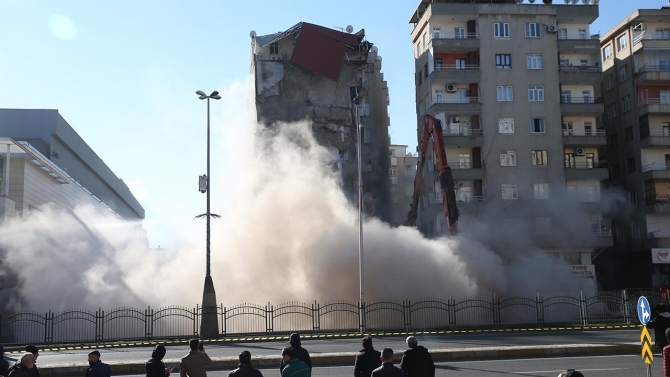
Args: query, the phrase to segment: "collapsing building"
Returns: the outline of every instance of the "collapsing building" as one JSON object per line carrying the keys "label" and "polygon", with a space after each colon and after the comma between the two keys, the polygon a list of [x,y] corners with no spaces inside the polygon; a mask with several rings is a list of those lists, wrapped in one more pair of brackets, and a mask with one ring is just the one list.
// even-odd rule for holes
{"label": "collapsing building", "polygon": [[285,31],[259,37],[252,30],[252,72],[255,83],[256,111],[259,124],[271,129],[281,122],[309,121],[318,142],[332,152],[337,168],[341,173],[343,189],[355,204],[357,196],[358,184],[357,178],[356,119],[353,101],[357,96],[362,99],[358,107],[361,119],[361,129],[364,200],[366,213],[389,222],[392,215],[389,172],[388,107],[389,101],[388,88],[381,72],[381,58],[377,54],[377,48],[366,40],[364,30],[354,33],[351,25],[343,32],[304,22],[301,22]]}

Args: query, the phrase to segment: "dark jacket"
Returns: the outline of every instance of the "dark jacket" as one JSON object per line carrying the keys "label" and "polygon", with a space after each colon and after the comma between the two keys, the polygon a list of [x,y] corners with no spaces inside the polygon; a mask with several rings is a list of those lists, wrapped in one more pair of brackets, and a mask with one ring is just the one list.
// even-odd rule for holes
{"label": "dark jacket", "polygon": [[670,328],[670,318],[667,313],[661,313],[648,323],[647,326],[649,328],[654,329],[655,344],[657,348],[662,349],[668,344],[665,335],[665,330]]}
{"label": "dark jacket", "polygon": [[30,371],[19,361],[9,368],[7,377],[30,377]]}
{"label": "dark jacket", "polygon": [[305,363],[301,361],[294,357],[287,363],[284,366],[281,373],[281,377],[311,377],[311,368]]}
{"label": "dark jacket", "polygon": [[107,364],[106,364],[99,361],[88,368],[86,373],[86,377],[111,377],[111,367]]}
{"label": "dark jacket", "polygon": [[[295,352],[294,357],[303,362],[312,370],[312,365],[311,358],[308,351],[301,346],[301,341],[299,335],[294,333],[290,338],[290,345],[293,347]],[[283,361],[280,364],[280,371],[282,371],[285,365]]]}
{"label": "dark jacket", "polygon": [[152,353],[152,358],[147,361],[145,365],[146,377],[167,377],[171,374],[165,371],[165,367],[162,361],[166,353],[165,347],[161,345],[157,345],[154,349]]}
{"label": "dark jacket", "polygon": [[402,369],[394,366],[392,362],[388,362],[390,363],[385,363],[381,366],[374,370],[371,375],[373,377],[405,377],[405,374]]}
{"label": "dark jacket", "polygon": [[400,366],[405,372],[408,377],[435,377],[435,367],[431,356],[426,348],[422,346],[417,346],[404,352]]}
{"label": "dark jacket", "polygon": [[30,377],[40,377],[40,375],[36,365],[34,364],[32,368],[29,371],[29,373]]}
{"label": "dark jacket", "polygon": [[1,352],[0,355],[0,375],[7,377],[9,372],[9,363],[8,361],[4,359],[4,355]]}
{"label": "dark jacket", "polygon": [[371,347],[362,349],[356,357],[355,361],[354,372],[354,377],[370,377],[373,371],[381,366],[381,353]]}
{"label": "dark jacket", "polygon": [[258,370],[252,367],[251,364],[240,364],[237,369],[234,370],[230,372],[228,376],[233,377],[263,377],[262,373]]}

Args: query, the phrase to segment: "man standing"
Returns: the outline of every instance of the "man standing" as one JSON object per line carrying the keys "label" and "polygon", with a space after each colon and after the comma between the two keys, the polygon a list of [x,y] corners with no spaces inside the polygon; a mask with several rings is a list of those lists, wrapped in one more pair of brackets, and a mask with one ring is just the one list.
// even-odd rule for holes
{"label": "man standing", "polygon": [[354,369],[354,377],[370,377],[373,371],[379,367],[380,367],[382,362],[381,353],[373,348],[372,337],[368,336],[363,338],[362,345],[363,348],[356,357]]}
{"label": "man standing", "polygon": [[239,363],[238,368],[233,371],[229,373],[229,377],[263,377],[262,373],[256,369],[251,366],[251,356],[250,352],[245,350],[239,356]]}
{"label": "man standing", "polygon": [[435,377],[435,367],[431,356],[426,348],[422,346],[418,346],[418,343],[415,337],[409,336],[406,341],[409,349],[404,352],[400,365],[401,369],[405,371],[407,377]]}
{"label": "man standing", "polygon": [[28,352],[23,354],[20,360],[15,363],[8,371],[8,377],[30,377],[30,371],[34,364],[34,356]]}
{"label": "man standing", "polygon": [[390,348],[384,348],[381,354],[381,360],[383,364],[372,372],[371,377],[405,377],[405,373],[401,369],[396,367],[393,365],[394,359],[394,351]]}
{"label": "man standing", "polygon": [[[299,360],[306,364],[311,370],[312,366],[311,358],[308,351],[301,346],[301,341],[300,337],[298,333],[292,333],[290,336],[290,345],[294,351],[294,356]],[[285,365],[283,361],[280,364],[280,372],[282,371]]]}
{"label": "man standing", "polygon": [[162,345],[156,345],[152,353],[151,358],[146,362],[145,367],[146,377],[169,377],[170,373],[172,372],[172,368],[166,368],[164,365],[163,361],[162,361],[166,354],[166,348]]}
{"label": "man standing", "polygon": [[111,367],[107,364],[100,361],[101,356],[99,351],[96,350],[89,353],[88,356],[89,367],[86,373],[86,377],[111,377]]}
{"label": "man standing", "polygon": [[9,367],[9,363],[8,361],[4,359],[4,348],[1,344],[0,347],[0,377],[8,377]]}
{"label": "man standing", "polygon": [[647,327],[654,330],[655,346],[656,344],[657,349],[662,350],[668,343],[665,337],[665,330],[670,328],[670,316],[665,305],[657,305],[655,309],[657,316],[647,324]]}
{"label": "man standing", "polygon": [[32,368],[30,370],[30,377],[40,377],[40,375],[36,365],[36,362],[39,355],[39,351],[37,347],[33,345],[29,345],[25,347],[25,351],[30,353],[33,354],[34,359],[34,363]]}
{"label": "man standing", "polygon": [[206,369],[211,365],[211,360],[204,350],[204,345],[197,339],[190,339],[189,346],[191,350],[187,355],[182,358],[180,365],[180,377],[207,377]]}
{"label": "man standing", "polygon": [[293,347],[287,347],[283,349],[282,356],[282,366],[281,377],[311,377],[311,368],[305,363],[299,360],[296,355]]}

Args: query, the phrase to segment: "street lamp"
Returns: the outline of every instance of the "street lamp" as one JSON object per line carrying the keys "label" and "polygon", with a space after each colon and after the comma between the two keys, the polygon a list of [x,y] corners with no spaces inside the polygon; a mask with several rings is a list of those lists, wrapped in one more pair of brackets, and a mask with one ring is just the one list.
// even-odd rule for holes
{"label": "street lamp", "polygon": [[221,216],[211,213],[210,208],[210,194],[211,190],[210,179],[210,99],[218,100],[222,99],[217,90],[208,95],[201,91],[197,91],[198,98],[201,100],[207,99],[207,173],[199,178],[200,191],[207,194],[207,206],[206,213],[195,217],[199,218],[206,217],[206,273],[203,293],[202,306],[202,312],[200,334],[203,337],[217,337],[219,334],[217,314],[216,308],[217,304],[215,289],[211,275],[211,264],[210,260],[211,252],[210,248],[211,232],[211,217],[219,218]]}
{"label": "street lamp", "polygon": [[358,200],[359,234],[359,301],[359,305],[361,313],[359,313],[359,327],[362,334],[364,331],[364,287],[363,242],[363,193],[362,170],[362,131],[360,119],[360,113],[359,108],[362,103],[362,99],[359,93],[354,99],[357,135],[357,149],[358,171]]}

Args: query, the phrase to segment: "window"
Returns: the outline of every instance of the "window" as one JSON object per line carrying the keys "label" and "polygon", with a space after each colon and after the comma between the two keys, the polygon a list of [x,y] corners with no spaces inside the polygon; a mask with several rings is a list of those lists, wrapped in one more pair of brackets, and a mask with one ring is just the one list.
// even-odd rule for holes
{"label": "window", "polygon": [[438,71],[442,70],[442,60],[441,58],[437,58],[435,59],[434,60],[434,70]]}
{"label": "window", "polygon": [[606,76],[604,82],[605,80],[605,90],[608,91],[612,89],[613,89],[613,78],[611,73],[610,75]]}
{"label": "window", "polygon": [[539,184],[534,184],[534,198],[537,199],[549,199],[549,184],[547,183],[541,183]]}
{"label": "window", "polygon": [[392,177],[396,177],[397,175],[397,168],[394,166],[389,169],[389,175]]}
{"label": "window", "polygon": [[370,116],[370,103],[364,103],[366,104],[360,103],[358,106],[358,110],[360,115],[363,116]]}
{"label": "window", "polygon": [[536,229],[536,234],[539,235],[549,235],[551,232],[551,218],[547,217],[536,217],[535,221]]}
{"label": "window", "polygon": [[418,86],[421,86],[422,85],[423,77],[422,73],[423,72],[419,71],[418,76]]}
{"label": "window", "polygon": [[630,174],[635,173],[636,171],[636,160],[634,157],[627,160],[627,173]]}
{"label": "window", "polygon": [[637,191],[633,190],[628,192],[628,198],[631,205],[636,205],[638,204],[638,200]]}
{"label": "window", "polygon": [[666,90],[661,90],[660,93],[660,103],[663,104],[670,104],[670,91]]}
{"label": "window", "polygon": [[606,61],[612,58],[613,54],[612,49],[612,45],[610,44],[606,46],[605,46],[602,51],[603,61]]}
{"label": "window", "polygon": [[423,52],[422,47],[421,41],[418,41],[417,48],[417,54],[420,56],[422,52]]}
{"label": "window", "polygon": [[625,65],[619,68],[619,81],[620,83],[626,81],[627,79],[627,65]]}
{"label": "window", "polygon": [[443,103],[444,98],[443,91],[441,90],[436,90],[435,95],[436,104],[437,103]]}
{"label": "window", "polygon": [[571,91],[569,90],[562,90],[561,93],[561,103],[571,103]]}
{"label": "window", "polygon": [[608,105],[606,110],[607,116],[608,119],[612,119],[616,117],[617,115],[617,111],[616,106],[615,104],[611,104],[609,105]]}
{"label": "window", "polygon": [[427,47],[427,33],[428,32],[424,33],[422,37],[423,39],[422,38],[423,44],[423,46]]}
{"label": "window", "polygon": [[587,33],[587,29],[578,29],[578,33],[579,39],[587,39],[588,35]]}
{"label": "window", "polygon": [[465,39],[466,37],[466,29],[461,27],[456,27],[454,30],[455,35],[455,39]]}
{"label": "window", "polygon": [[463,169],[467,169],[472,167],[471,161],[471,157],[470,153],[459,153],[459,168]]}
{"label": "window", "polygon": [[547,151],[545,150],[533,150],[531,151],[531,155],[532,165],[535,166],[544,166],[548,165]]}
{"label": "window", "polygon": [[625,113],[631,110],[631,98],[629,94],[622,99],[622,113]]}
{"label": "window", "polygon": [[530,127],[531,133],[546,133],[545,119],[543,118],[534,118],[530,120]]}
{"label": "window", "polygon": [[517,185],[515,184],[502,184],[502,199],[505,200],[514,200],[518,199]]}
{"label": "window", "polygon": [[464,202],[470,202],[472,197],[472,187],[465,186],[459,188],[457,194],[457,201]]}
{"label": "window", "polygon": [[509,28],[509,23],[494,23],[494,37],[499,38],[508,38],[510,37]]}
{"label": "window", "polygon": [[516,152],[514,151],[501,151],[500,156],[500,165],[503,166],[516,166]]}
{"label": "window", "polygon": [[559,29],[558,28],[557,36],[559,40],[563,40],[568,39],[568,36],[567,29],[563,28]]}
{"label": "window", "polygon": [[632,239],[639,239],[640,237],[640,229],[639,224],[638,222],[634,222],[630,224],[631,231],[631,235]]}
{"label": "window", "polygon": [[670,29],[657,29],[656,32],[656,39],[670,39]]}
{"label": "window", "polygon": [[511,55],[509,54],[497,54],[495,55],[496,61],[496,68],[499,69],[511,69]]}
{"label": "window", "polygon": [[455,67],[457,70],[461,70],[466,69],[466,59],[455,59]]}
{"label": "window", "polygon": [[532,70],[541,70],[543,65],[542,62],[542,55],[540,54],[527,54],[527,69]]}
{"label": "window", "polygon": [[624,134],[625,143],[628,143],[633,141],[633,128],[634,127],[630,126],[626,128],[625,127]]}
{"label": "window", "polygon": [[588,59],[580,59],[580,66],[585,67],[589,66],[589,62]]}
{"label": "window", "polygon": [[560,59],[559,62],[559,66],[570,66],[570,60],[568,59]]}
{"label": "window", "polygon": [[528,93],[529,101],[544,101],[544,87],[542,86],[530,86],[528,90]]}
{"label": "window", "polygon": [[278,55],[279,53],[279,43],[277,42],[275,42],[270,44],[270,55]]}
{"label": "window", "polygon": [[585,121],[584,124],[584,131],[586,136],[589,136],[594,135],[593,123],[590,121]]}
{"label": "window", "polygon": [[572,121],[564,121],[562,125],[562,131],[564,136],[568,136],[573,135],[574,130]]}
{"label": "window", "polygon": [[433,30],[433,34],[432,32],[433,37],[431,38],[436,39],[440,39],[441,37],[441,28],[439,27],[434,27]]}
{"label": "window", "polygon": [[371,131],[369,127],[362,127],[363,129],[363,136],[364,144],[370,144],[371,140]]}
{"label": "window", "polygon": [[428,70],[428,65],[427,62],[424,66],[424,78],[427,78],[429,73]]}
{"label": "window", "polygon": [[513,91],[512,86],[497,86],[497,97],[498,101],[513,101]]}
{"label": "window", "polygon": [[581,265],[581,257],[580,253],[574,252],[563,253],[564,259],[564,261],[571,265]]}
{"label": "window", "polygon": [[420,101],[419,104],[419,115],[422,116],[424,115],[424,106],[423,101]]}
{"label": "window", "polygon": [[623,50],[627,47],[627,34],[625,33],[623,34],[617,38],[617,51],[619,52]]}
{"label": "window", "polygon": [[540,38],[541,34],[540,30],[541,24],[539,23],[526,23],[525,26],[525,36],[528,38]]}
{"label": "window", "polygon": [[515,130],[514,129],[514,118],[500,118],[499,121],[499,133],[502,134],[514,134]]}

